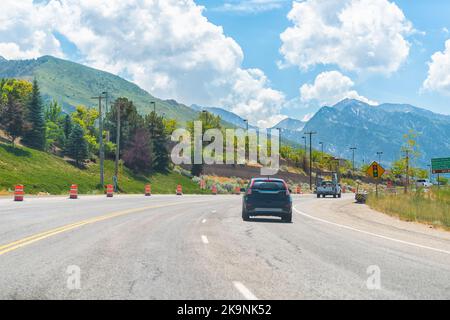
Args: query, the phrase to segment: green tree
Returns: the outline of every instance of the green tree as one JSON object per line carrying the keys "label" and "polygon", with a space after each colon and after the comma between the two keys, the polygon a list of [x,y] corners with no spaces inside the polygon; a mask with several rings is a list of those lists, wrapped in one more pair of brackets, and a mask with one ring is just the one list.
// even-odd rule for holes
{"label": "green tree", "polygon": [[168,149],[168,135],[166,135],[166,129],[163,117],[159,116],[154,112],[152,112],[146,116],[145,121],[147,129],[150,133],[150,137],[153,154],[152,168],[156,171],[161,172],[165,172],[169,171],[170,161]]}
{"label": "green tree", "polygon": [[50,121],[57,124],[62,124],[64,119],[61,105],[59,105],[57,101],[53,100],[47,107],[45,110],[45,119],[46,121]]}
{"label": "green tree", "polygon": [[26,125],[25,114],[25,109],[21,103],[17,101],[11,96],[7,100],[7,104],[0,108],[0,128],[4,130],[9,137],[11,142],[14,147],[16,139],[24,133]]}
{"label": "green tree", "polygon": [[63,130],[64,130],[64,134],[67,140],[72,130],[72,125],[73,127],[71,116],[67,114],[64,119]]}
{"label": "green tree", "polygon": [[14,99],[23,106],[27,106],[29,102],[31,96],[32,90],[32,85],[29,81],[14,79],[0,79],[0,103],[4,103],[5,106],[8,100],[8,97],[12,97]]}
{"label": "green tree", "polygon": [[[197,120],[202,122],[202,137],[206,131],[210,129],[217,129],[221,130],[222,129],[220,116],[216,116],[206,111],[205,112],[201,112]],[[192,164],[191,171],[192,175],[197,176],[202,175],[204,166],[201,164]],[[191,133],[192,138],[194,138],[194,122],[188,122],[188,128]],[[203,141],[203,147],[207,144]]]}
{"label": "green tree", "polygon": [[45,135],[46,128],[44,116],[44,107],[42,101],[38,84],[36,80],[33,81],[33,87],[28,109],[28,121],[30,125],[30,129],[24,134],[23,142],[30,147],[40,150],[44,150],[46,145],[46,133]]}
{"label": "green tree", "polygon": [[124,97],[116,99],[106,117],[105,130],[109,131],[110,135],[111,141],[115,142],[117,138],[117,110],[120,110],[120,149],[125,150],[129,145],[131,141],[134,137],[136,132],[140,129],[144,128],[144,119],[138,112],[133,102]]}
{"label": "green tree", "polygon": [[88,156],[88,148],[87,143],[84,137],[84,133],[83,129],[79,124],[75,124],[69,137],[66,146],[66,153],[69,157],[73,158],[76,162],[77,166],[79,165],[80,161],[85,160]]}

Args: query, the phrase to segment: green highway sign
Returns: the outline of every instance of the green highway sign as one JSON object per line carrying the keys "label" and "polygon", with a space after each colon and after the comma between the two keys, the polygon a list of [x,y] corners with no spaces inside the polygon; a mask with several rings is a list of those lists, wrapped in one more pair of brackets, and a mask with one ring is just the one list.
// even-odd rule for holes
{"label": "green highway sign", "polygon": [[432,159],[432,170],[433,174],[441,174],[450,173],[450,158],[440,158],[438,159]]}

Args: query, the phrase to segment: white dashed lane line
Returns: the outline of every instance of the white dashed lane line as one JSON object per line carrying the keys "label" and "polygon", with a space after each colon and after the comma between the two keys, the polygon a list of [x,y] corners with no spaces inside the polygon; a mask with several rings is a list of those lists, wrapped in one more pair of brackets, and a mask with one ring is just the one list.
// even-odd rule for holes
{"label": "white dashed lane line", "polygon": [[202,223],[205,224],[207,220],[205,218],[204,220],[203,218]]}
{"label": "white dashed lane line", "polygon": [[244,285],[241,282],[235,281],[234,280],[233,284],[237,290],[241,293],[244,298],[248,300],[258,300],[258,298]]}
{"label": "white dashed lane line", "polygon": [[398,243],[423,249],[429,250],[450,255],[450,251],[448,251],[423,245],[406,241],[393,238],[373,233],[348,226],[336,223],[323,219],[309,215],[301,211],[294,207],[294,210],[299,214],[308,218],[324,223],[335,226],[336,227],[345,229],[360,233],[371,236]]}
{"label": "white dashed lane line", "polygon": [[205,244],[209,244],[208,238],[204,235],[202,235],[201,238],[203,243]]}

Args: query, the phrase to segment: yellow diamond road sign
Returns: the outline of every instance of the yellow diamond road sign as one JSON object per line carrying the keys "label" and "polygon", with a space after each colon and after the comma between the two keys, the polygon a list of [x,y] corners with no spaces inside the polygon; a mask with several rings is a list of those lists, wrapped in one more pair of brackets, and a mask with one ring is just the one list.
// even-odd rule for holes
{"label": "yellow diamond road sign", "polygon": [[377,179],[381,178],[385,172],[385,169],[380,165],[376,162],[373,162],[369,167],[367,171],[367,174],[371,177]]}

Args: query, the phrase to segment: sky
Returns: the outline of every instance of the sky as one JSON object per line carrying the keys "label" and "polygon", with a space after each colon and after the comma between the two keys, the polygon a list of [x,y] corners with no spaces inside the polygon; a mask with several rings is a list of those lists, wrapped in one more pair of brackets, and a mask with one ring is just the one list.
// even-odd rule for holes
{"label": "sky", "polygon": [[407,103],[439,113],[450,114],[450,1],[440,0],[311,0],[297,1],[275,0],[111,0],[107,1],[97,0],[3,0],[0,15],[0,55],[8,59],[29,59],[48,54],[81,63],[119,75],[137,84],[157,97],[176,100],[186,104],[221,107],[232,111],[262,127],[272,126],[287,116],[307,121],[322,105],[330,106],[346,98],[358,99],[375,106],[381,103]]}

